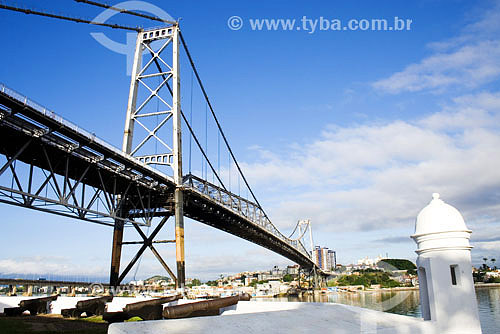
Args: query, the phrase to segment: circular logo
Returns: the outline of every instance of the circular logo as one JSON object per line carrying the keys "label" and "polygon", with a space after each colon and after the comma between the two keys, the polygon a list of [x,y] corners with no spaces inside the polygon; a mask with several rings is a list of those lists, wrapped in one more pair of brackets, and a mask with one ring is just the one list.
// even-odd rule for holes
{"label": "circular logo", "polygon": [[232,16],[228,18],[227,23],[228,27],[232,30],[239,30],[242,28],[243,24],[243,19],[239,16]]}
{"label": "circular logo", "polygon": [[104,290],[104,288],[102,284],[100,283],[92,283],[91,285],[90,283],[89,289],[90,293],[94,294],[96,293],[103,292]]}
{"label": "circular logo", "polygon": [[[131,71],[134,57],[134,51],[136,46],[137,32],[126,32],[126,44],[120,43],[111,39],[101,32],[93,32],[89,34],[98,42],[105,47],[117,53],[126,55],[127,63],[126,71],[127,75],[131,75]],[[144,1],[127,1],[116,4],[115,6],[122,9],[140,11],[152,14],[166,21],[175,21],[169,14],[159,7]],[[102,12],[96,17],[94,18],[93,22],[100,23],[104,23],[113,16],[119,14],[120,12],[108,8]]]}

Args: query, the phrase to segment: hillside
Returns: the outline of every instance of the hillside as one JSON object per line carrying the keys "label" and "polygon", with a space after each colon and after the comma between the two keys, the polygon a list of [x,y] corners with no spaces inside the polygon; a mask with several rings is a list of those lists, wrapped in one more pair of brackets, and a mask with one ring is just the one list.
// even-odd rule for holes
{"label": "hillside", "polygon": [[392,270],[412,270],[416,269],[416,267],[414,263],[406,259],[383,259],[376,264],[380,268],[391,271]]}

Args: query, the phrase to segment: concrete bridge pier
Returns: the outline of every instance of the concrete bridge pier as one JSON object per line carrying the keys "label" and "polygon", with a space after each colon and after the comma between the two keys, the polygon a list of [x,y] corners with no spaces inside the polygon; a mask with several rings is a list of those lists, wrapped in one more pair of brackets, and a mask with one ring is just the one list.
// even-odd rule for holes
{"label": "concrete bridge pier", "polygon": [[327,286],[326,281],[326,277],[321,275],[320,276],[320,280],[319,282],[320,286],[318,287],[322,288],[325,288]]}
{"label": "concrete bridge pier", "polygon": [[313,277],[314,289],[319,289],[320,287],[320,282],[318,280],[318,275],[315,267],[313,267]]}
{"label": "concrete bridge pier", "polygon": [[9,291],[7,295],[10,296],[16,296],[17,294],[17,286],[15,285],[9,285]]}
{"label": "concrete bridge pier", "polygon": [[23,294],[23,296],[32,296],[33,294],[33,285],[24,285],[24,290],[25,290]]}

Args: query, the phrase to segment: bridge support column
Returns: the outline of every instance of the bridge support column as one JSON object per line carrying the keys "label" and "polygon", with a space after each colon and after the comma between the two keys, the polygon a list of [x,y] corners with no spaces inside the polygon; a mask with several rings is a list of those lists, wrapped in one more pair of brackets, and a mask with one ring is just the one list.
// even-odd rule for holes
{"label": "bridge support column", "polygon": [[182,190],[178,188],[175,191],[175,226],[176,248],[177,279],[177,284],[176,288],[180,289],[184,289],[185,283],[185,264],[184,241],[184,232],[183,209],[183,195]]}
{"label": "bridge support column", "polygon": [[318,280],[318,275],[315,267],[313,267],[313,279],[314,281],[313,285],[314,283],[313,289],[317,289],[321,287],[320,286]]}
{"label": "bridge support column", "polygon": [[25,296],[32,296],[33,294],[33,285],[25,285],[24,288],[25,290],[23,294]]}
{"label": "bridge support column", "polygon": [[120,284],[119,279],[120,263],[121,259],[121,255],[123,236],[123,222],[116,220],[115,223],[113,237],[112,252],[111,259],[110,282],[110,286],[115,287]]}
{"label": "bridge support column", "polygon": [[299,265],[298,272],[298,285],[299,289],[302,289],[301,282],[301,268]]}
{"label": "bridge support column", "polygon": [[9,291],[8,296],[16,296],[17,294],[17,286],[15,285],[9,285]]}
{"label": "bridge support column", "polygon": [[172,73],[172,100],[173,104],[172,108],[173,128],[173,146],[172,150],[173,156],[173,163],[174,179],[176,186],[174,197],[175,201],[176,251],[177,273],[177,288],[183,291],[185,284],[185,262],[184,245],[183,194],[182,190],[183,184],[182,157],[182,139],[180,86],[179,55],[179,27],[174,25],[172,38],[173,50]]}

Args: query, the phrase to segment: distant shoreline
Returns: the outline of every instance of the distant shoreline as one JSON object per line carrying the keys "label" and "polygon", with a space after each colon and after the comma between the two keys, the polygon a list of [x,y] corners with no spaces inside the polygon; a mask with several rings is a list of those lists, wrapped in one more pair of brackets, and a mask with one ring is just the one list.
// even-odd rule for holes
{"label": "distant shoreline", "polygon": [[[381,292],[402,291],[418,291],[420,287],[396,287],[392,288],[386,288],[374,289],[360,290],[344,291],[347,292],[367,293],[376,292]],[[500,287],[500,283],[476,283],[474,284],[475,288],[483,288]],[[345,286],[346,288],[350,286]]]}
{"label": "distant shoreline", "polygon": [[500,287],[500,283],[475,283],[475,288],[490,287]]}

